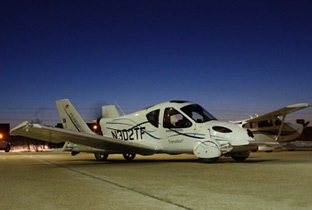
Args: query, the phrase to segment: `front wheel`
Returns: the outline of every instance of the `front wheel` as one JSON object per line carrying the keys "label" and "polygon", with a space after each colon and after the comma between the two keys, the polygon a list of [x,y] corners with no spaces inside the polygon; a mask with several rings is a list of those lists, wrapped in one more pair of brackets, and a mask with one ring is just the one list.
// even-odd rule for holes
{"label": "front wheel", "polygon": [[218,157],[214,158],[199,158],[198,162],[199,161],[201,163],[213,163],[218,162],[216,161],[220,158]]}
{"label": "front wheel", "polygon": [[96,160],[103,161],[107,159],[108,158],[108,154],[100,153],[94,153],[94,155],[96,159]]}
{"label": "front wheel", "polygon": [[123,154],[123,157],[128,161],[130,161],[134,159],[136,155],[137,154]]}

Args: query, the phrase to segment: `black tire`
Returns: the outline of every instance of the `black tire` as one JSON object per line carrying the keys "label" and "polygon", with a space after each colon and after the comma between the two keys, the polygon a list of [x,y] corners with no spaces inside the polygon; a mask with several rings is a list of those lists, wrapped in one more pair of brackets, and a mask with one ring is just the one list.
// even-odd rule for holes
{"label": "black tire", "polygon": [[5,150],[5,152],[9,152],[10,150],[10,146],[8,145]]}
{"label": "black tire", "polygon": [[96,160],[100,161],[104,161],[108,158],[108,154],[100,153],[94,153],[94,155],[96,159]]}
{"label": "black tire", "polygon": [[236,161],[241,162],[245,160],[249,157],[250,153],[250,151],[246,151],[248,152],[241,152],[232,154],[231,157]]}
{"label": "black tire", "polygon": [[135,158],[136,154],[123,154],[123,156],[127,161],[131,161]]}
{"label": "black tire", "polygon": [[215,157],[217,158],[199,158],[199,162],[202,163],[214,163],[218,161],[219,157]]}

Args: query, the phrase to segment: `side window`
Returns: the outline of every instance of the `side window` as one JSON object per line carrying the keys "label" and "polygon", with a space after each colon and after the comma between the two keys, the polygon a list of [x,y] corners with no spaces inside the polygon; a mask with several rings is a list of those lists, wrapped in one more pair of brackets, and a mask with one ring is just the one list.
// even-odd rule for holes
{"label": "side window", "polygon": [[251,122],[251,123],[244,124],[243,127],[246,128],[256,128],[256,123],[255,122]]}
{"label": "side window", "polygon": [[163,126],[165,128],[184,128],[191,127],[192,125],[192,123],[185,117],[179,112],[173,108],[166,108],[164,113]]}
{"label": "side window", "polygon": [[275,125],[281,125],[282,123],[283,122],[279,119],[281,118],[276,117],[275,120]]}
{"label": "side window", "polygon": [[154,126],[158,128],[159,116],[160,110],[154,110],[156,111],[149,112],[146,116],[147,120]]}
{"label": "side window", "polygon": [[264,127],[268,127],[273,126],[273,124],[271,120],[264,120],[266,121],[262,121],[258,122],[258,127],[260,128]]}
{"label": "side window", "polygon": [[202,123],[204,119],[204,117],[196,112],[191,112],[192,119],[194,119],[194,121],[198,123]]}

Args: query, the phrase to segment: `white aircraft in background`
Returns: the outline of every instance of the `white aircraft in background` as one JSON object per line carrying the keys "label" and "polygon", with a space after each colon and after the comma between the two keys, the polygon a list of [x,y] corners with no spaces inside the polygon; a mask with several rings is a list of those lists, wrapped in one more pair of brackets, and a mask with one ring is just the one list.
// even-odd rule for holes
{"label": "white aircraft in background", "polygon": [[70,149],[73,155],[83,152],[94,153],[97,160],[106,160],[109,154],[123,154],[126,160],[132,160],[136,154],[147,155],[151,155],[157,153],[165,153],[173,155],[184,153],[194,154],[202,162],[207,162],[211,163],[215,162],[222,156],[230,156],[235,160],[242,161],[249,157],[250,151],[255,150],[260,145],[267,145],[269,146],[278,144],[277,142],[259,141],[255,140],[251,131],[238,125],[228,122],[219,121],[200,106],[194,103],[182,101],[173,101],[162,103],[128,115],[121,116],[114,105],[106,106],[102,106],[102,117],[99,122],[103,136],[92,132],[68,99],[56,101],[57,106],[64,129],[45,126],[37,124],[30,124],[27,120],[11,130],[11,134],[19,135],[32,138],[55,143],[68,142],[65,147]]}
{"label": "white aircraft in background", "polygon": [[[293,150],[297,147],[293,144],[288,143],[294,141],[298,139],[302,133],[304,128],[310,123],[308,122],[304,124],[294,123],[284,123],[287,114],[306,108],[311,106],[312,104],[306,103],[299,103],[301,104],[296,104],[284,107],[275,111],[259,116],[245,120],[232,122],[241,125],[241,127],[249,129],[253,133],[255,140],[279,141],[279,143],[286,143],[285,148],[289,150]],[[261,145],[258,150],[270,152],[274,150],[275,146],[271,145]]]}

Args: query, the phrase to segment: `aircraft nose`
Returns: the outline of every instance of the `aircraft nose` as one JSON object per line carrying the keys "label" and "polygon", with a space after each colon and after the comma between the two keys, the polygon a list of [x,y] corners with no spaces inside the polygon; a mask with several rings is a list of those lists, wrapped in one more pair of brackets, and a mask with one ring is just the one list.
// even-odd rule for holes
{"label": "aircraft nose", "polygon": [[211,131],[212,136],[215,136],[215,138],[233,141],[243,141],[254,140],[254,136],[252,132],[250,130],[243,128],[235,124],[229,122],[219,121],[215,121],[211,128],[212,133]]}

